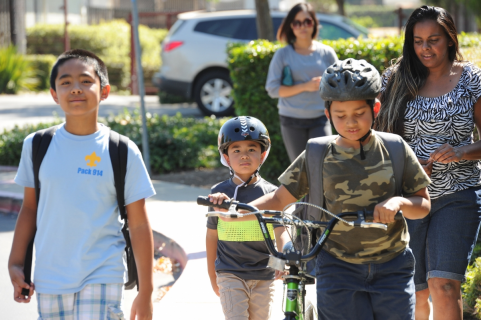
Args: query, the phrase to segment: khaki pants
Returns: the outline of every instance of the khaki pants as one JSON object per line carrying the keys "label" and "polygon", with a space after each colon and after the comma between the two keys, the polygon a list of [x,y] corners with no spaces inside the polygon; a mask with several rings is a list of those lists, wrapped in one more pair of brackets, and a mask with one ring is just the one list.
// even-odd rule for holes
{"label": "khaki pants", "polygon": [[274,284],[274,280],[244,280],[230,273],[217,273],[217,284],[219,288],[221,303],[226,320],[269,320],[273,302],[275,288]]}

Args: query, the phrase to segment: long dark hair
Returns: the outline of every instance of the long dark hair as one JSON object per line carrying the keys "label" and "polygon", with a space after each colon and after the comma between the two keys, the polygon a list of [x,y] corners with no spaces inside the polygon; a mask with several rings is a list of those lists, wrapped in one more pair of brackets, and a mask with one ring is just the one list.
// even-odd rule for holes
{"label": "long dark hair", "polygon": [[448,40],[452,45],[448,47],[448,58],[451,62],[456,61],[462,61],[463,58],[459,50],[456,27],[452,17],[445,9],[439,7],[427,6],[422,6],[414,11],[410,16],[405,25],[405,37],[402,56],[386,71],[391,73],[384,91],[381,96],[381,109],[376,120],[376,129],[380,131],[390,132],[398,134],[402,136],[404,133],[404,116],[406,108],[408,102],[413,100],[425,83],[429,73],[429,69],[423,65],[417,56],[414,47],[414,38],[413,31],[416,23],[428,20],[433,20],[443,28]]}
{"label": "long dark hair", "polygon": [[289,44],[293,44],[296,40],[296,36],[295,36],[291,26],[292,22],[294,21],[296,16],[300,11],[304,11],[308,13],[311,17],[313,21],[313,31],[311,37],[313,39],[316,37],[319,23],[317,19],[316,14],[312,6],[308,3],[299,3],[294,5],[288,13],[286,17],[279,28],[278,35],[278,39],[283,39]]}

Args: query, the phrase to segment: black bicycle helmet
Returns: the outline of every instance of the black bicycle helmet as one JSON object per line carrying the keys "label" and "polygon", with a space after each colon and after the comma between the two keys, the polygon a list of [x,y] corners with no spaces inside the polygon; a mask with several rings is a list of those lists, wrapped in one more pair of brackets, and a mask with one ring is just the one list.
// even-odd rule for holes
{"label": "black bicycle helmet", "polygon": [[[381,89],[381,78],[379,73],[375,67],[363,60],[357,60],[350,58],[342,61],[339,61],[328,67],[322,76],[320,86],[320,96],[325,102],[330,117],[331,119],[330,106],[333,101],[375,100]],[[371,133],[370,129],[365,135],[358,140],[360,143],[360,155],[362,160],[366,159],[362,144]],[[374,125],[374,105],[371,105],[371,109]]]}
{"label": "black bicycle helmet", "polygon": [[271,143],[268,131],[264,124],[259,120],[250,116],[240,116],[228,120],[221,128],[218,135],[218,149],[220,154],[222,165],[229,167],[222,154],[227,154],[227,150],[230,144],[237,141],[246,141],[251,140],[260,143],[263,152],[267,151],[264,161],[266,159],[270,149]]}

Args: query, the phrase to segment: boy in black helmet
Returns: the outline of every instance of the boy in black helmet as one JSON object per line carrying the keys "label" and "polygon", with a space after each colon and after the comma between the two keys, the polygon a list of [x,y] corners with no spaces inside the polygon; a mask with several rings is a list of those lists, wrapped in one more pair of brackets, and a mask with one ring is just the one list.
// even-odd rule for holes
{"label": "boy in black helmet", "polygon": [[[275,273],[273,269],[267,268],[269,253],[265,244],[261,230],[256,221],[241,222],[234,221],[226,222],[216,217],[209,217],[207,224],[207,232],[206,241],[208,268],[209,275],[214,292],[220,297],[226,319],[267,320],[270,315],[274,291],[274,279],[280,275]],[[252,201],[265,194],[275,191],[278,188],[261,178],[258,171],[268,155],[271,145],[268,131],[261,121],[253,117],[240,116],[229,120],[221,128],[218,137],[218,147],[222,164],[231,170],[232,177],[212,187],[212,194],[220,193],[245,203]],[[284,227],[280,226],[268,226],[271,236],[275,235],[278,248],[282,249],[286,239]]]}
{"label": "boy in black helmet", "polygon": [[[326,115],[340,135],[311,139],[308,143],[305,150],[278,179],[282,184],[277,191],[250,203],[260,209],[282,210],[284,206],[309,194],[309,202],[322,206],[333,213],[350,212],[365,210],[374,212],[374,221],[388,224],[387,230],[352,228],[342,222],[337,224],[316,261],[317,293],[319,319],[327,320],[414,319],[415,293],[413,278],[414,270],[414,257],[408,246],[409,238],[405,221],[395,221],[394,216],[400,209],[409,219],[418,219],[428,215],[431,203],[426,188],[430,181],[410,148],[399,136],[377,132],[371,129],[379,103],[375,100],[381,88],[380,75],[374,67],[363,60],[348,59],[331,65],[322,76],[320,92],[322,98],[326,103]],[[322,219],[320,212],[308,208],[306,217],[313,221]],[[217,194],[212,201],[216,205],[223,197]],[[242,220],[250,220],[249,216]]]}

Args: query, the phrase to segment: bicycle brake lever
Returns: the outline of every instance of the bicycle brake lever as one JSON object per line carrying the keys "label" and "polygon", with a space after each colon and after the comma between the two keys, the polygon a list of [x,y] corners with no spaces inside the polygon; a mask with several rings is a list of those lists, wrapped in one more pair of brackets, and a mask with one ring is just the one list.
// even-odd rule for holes
{"label": "bicycle brake lever", "polygon": [[365,221],[366,217],[366,212],[364,211],[358,211],[357,214],[357,219],[348,223],[349,225],[364,228],[377,228],[385,230],[387,230],[387,225],[381,223],[367,222]]}
{"label": "bicycle brake lever", "polygon": [[362,228],[377,228],[382,229],[386,231],[387,229],[387,225],[381,223],[367,222],[361,222],[359,226]]}

